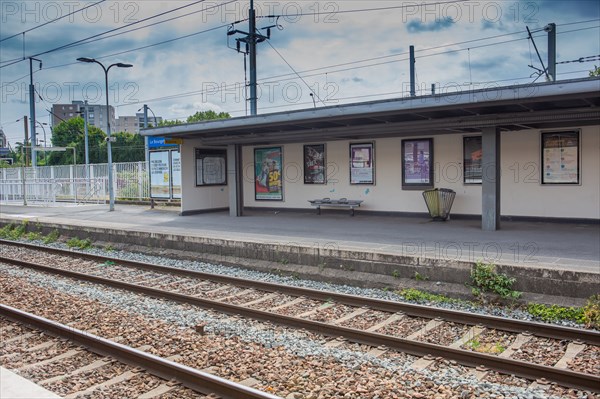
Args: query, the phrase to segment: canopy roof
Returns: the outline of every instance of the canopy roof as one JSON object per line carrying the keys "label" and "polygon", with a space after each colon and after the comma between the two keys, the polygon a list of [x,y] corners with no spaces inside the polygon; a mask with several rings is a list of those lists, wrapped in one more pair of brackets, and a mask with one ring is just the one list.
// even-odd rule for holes
{"label": "canopy roof", "polygon": [[485,127],[496,126],[505,131],[532,129],[545,129],[600,124],[600,77],[565,81],[492,88],[478,90],[341,105],[211,121],[143,130],[141,135],[191,139],[201,139],[203,145],[223,145],[232,144],[255,145],[332,140],[411,136],[456,133],[478,133]]}

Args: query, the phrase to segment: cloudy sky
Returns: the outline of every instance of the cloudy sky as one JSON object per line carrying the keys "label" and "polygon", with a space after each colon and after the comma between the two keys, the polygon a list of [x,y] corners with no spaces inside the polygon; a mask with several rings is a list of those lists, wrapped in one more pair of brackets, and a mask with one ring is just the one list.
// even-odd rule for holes
{"label": "cloudy sky", "polygon": [[[547,35],[542,29],[549,23],[557,24],[557,68],[559,80],[586,77],[594,62],[568,62],[600,55],[600,3],[595,0],[397,1],[301,0],[297,1],[256,1],[259,28],[271,26],[271,39],[258,45],[259,114],[405,96],[409,89],[408,46],[415,45],[418,94],[428,94],[435,83],[438,93],[532,82],[537,78],[536,69],[542,67],[531,41],[527,40],[526,26],[532,31],[543,62],[547,65]],[[48,123],[51,104],[87,99],[92,103],[104,104],[104,75],[99,65],[79,63],[77,57],[95,58],[107,65],[118,62],[134,64],[133,69],[111,68],[110,73],[110,103],[116,107],[118,116],[133,115],[146,103],[158,115],[168,119],[184,118],[200,110],[226,111],[235,116],[246,116],[244,56],[234,49],[236,35],[227,37],[228,29],[248,30],[248,1],[71,0],[15,1],[0,0],[0,79],[2,85],[0,123],[11,144],[23,139],[23,123],[15,121],[28,113],[29,56],[43,61],[41,71],[38,62],[33,63],[35,85],[39,96],[36,100],[36,120]]]}

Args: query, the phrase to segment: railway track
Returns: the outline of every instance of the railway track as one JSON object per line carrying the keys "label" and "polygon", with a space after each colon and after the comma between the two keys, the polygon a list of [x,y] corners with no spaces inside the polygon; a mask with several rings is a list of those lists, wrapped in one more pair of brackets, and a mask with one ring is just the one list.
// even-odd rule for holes
{"label": "railway track", "polygon": [[[600,383],[595,367],[591,366],[592,374],[585,370],[569,369],[571,361],[579,356],[594,359],[600,365],[600,334],[595,331],[514,320],[380,300],[235,278],[93,255],[35,246],[23,243],[1,242],[5,244],[53,254],[48,260],[53,266],[29,262],[22,256],[18,259],[2,257],[1,262],[122,289],[254,319],[307,330],[332,337],[339,337],[372,347],[374,353],[394,350],[421,356],[420,366],[426,367],[440,357],[471,367],[478,367],[482,375],[487,374],[481,367],[534,380],[542,378],[565,386],[598,392]],[[536,359],[535,351],[556,351],[552,359]],[[343,345],[345,341],[337,339],[331,345]],[[66,264],[73,256],[78,259]]]}
{"label": "railway track", "polygon": [[121,397],[145,399],[160,398],[218,398],[278,399],[276,396],[253,389],[177,363],[177,355],[168,360],[145,352],[143,347],[136,349],[92,334],[88,331],[83,331],[20,310],[0,303],[0,330],[3,338],[0,344],[0,364],[32,380],[67,399],[98,397]]}

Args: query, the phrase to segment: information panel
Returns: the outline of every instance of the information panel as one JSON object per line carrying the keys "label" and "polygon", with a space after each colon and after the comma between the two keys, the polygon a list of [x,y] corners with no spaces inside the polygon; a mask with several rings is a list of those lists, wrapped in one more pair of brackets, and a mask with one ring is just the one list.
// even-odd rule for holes
{"label": "information panel", "polygon": [[181,199],[182,195],[182,188],[181,163],[181,155],[179,150],[171,150],[171,166],[172,188],[172,199]]}
{"label": "information panel", "polygon": [[360,144],[350,144],[350,184],[375,184],[374,153],[374,147],[373,143],[362,143]]}
{"label": "information panel", "polygon": [[580,180],[579,167],[579,131],[562,132],[542,133],[542,163],[543,165],[542,178],[542,184],[579,184]]}
{"label": "information panel", "polygon": [[169,150],[164,151],[152,151],[149,153],[150,175],[150,197],[160,199],[171,199],[170,182],[170,173]]}

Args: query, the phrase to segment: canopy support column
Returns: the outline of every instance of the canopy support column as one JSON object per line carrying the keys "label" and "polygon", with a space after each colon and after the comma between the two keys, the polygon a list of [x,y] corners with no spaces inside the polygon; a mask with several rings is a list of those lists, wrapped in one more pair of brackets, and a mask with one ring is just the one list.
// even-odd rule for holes
{"label": "canopy support column", "polygon": [[242,150],[242,145],[227,145],[227,168],[229,192],[229,212],[231,217],[239,217],[243,216],[243,185]]}
{"label": "canopy support column", "polygon": [[501,201],[501,192],[500,169],[501,165],[500,144],[500,132],[498,127],[487,127],[482,129],[482,230],[487,231],[495,231],[500,229],[500,219],[501,211],[500,207]]}

